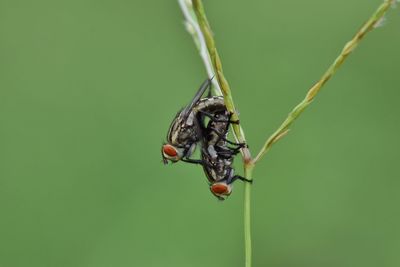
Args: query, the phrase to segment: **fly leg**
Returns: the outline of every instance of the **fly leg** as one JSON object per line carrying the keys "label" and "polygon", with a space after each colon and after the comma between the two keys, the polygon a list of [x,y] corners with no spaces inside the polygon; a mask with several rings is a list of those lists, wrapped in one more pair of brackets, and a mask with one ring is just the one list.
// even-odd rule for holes
{"label": "fly leg", "polygon": [[219,139],[217,141],[223,140],[232,145],[238,146],[239,147],[234,149],[240,149],[244,147],[247,147],[247,144],[245,143],[236,143],[227,139],[226,138],[223,133],[222,135],[217,129],[211,127],[210,130],[211,130],[216,133],[219,137]]}
{"label": "fly leg", "polygon": [[[226,134],[222,134],[214,128],[212,127],[210,127],[211,130],[215,132],[218,136],[218,140],[217,140],[216,144],[221,140],[225,141],[230,144],[237,146],[239,147],[232,149],[238,151],[242,148],[248,145],[244,143],[236,143],[226,139]],[[231,121],[231,116],[232,118],[233,113],[229,113],[227,121],[230,123],[240,124],[239,123],[239,121]],[[226,127],[224,133],[227,133],[228,131],[229,124],[227,122]]]}
{"label": "fly leg", "polygon": [[238,146],[236,147],[227,147],[228,149],[232,151],[232,153],[236,154],[235,155],[240,152],[240,149],[244,148],[248,148],[248,145],[245,143],[235,143],[234,145]]}
{"label": "fly leg", "polygon": [[197,164],[204,165],[204,162],[202,160],[187,158],[182,158],[181,161],[188,163]]}
{"label": "fly leg", "polygon": [[230,150],[233,155],[234,155],[238,154],[243,147],[246,147],[246,145],[241,145],[237,147],[228,147],[229,151]]}
{"label": "fly leg", "polygon": [[239,175],[236,175],[234,176],[229,179],[228,180],[228,184],[230,184],[237,180],[241,180],[241,181],[250,183],[251,185],[253,182],[253,181]]}
{"label": "fly leg", "polygon": [[236,149],[229,147],[220,146],[216,145],[215,147],[218,155],[225,158],[225,159],[229,159],[233,156],[239,153],[240,152],[240,148],[236,148]]}
{"label": "fly leg", "polygon": [[240,121],[239,120],[233,121],[232,122],[231,118],[233,115],[233,114],[231,111],[229,114],[229,121],[231,124],[235,124],[239,125],[240,123]]}

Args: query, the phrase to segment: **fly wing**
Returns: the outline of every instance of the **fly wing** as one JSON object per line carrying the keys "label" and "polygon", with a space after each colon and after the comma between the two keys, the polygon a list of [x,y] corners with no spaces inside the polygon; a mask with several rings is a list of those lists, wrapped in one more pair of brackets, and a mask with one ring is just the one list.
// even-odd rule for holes
{"label": "fly wing", "polygon": [[194,97],[189,105],[187,105],[181,113],[183,116],[184,121],[186,120],[193,108],[201,98],[201,97],[204,93],[211,85],[211,79],[209,79],[207,78],[201,85]]}

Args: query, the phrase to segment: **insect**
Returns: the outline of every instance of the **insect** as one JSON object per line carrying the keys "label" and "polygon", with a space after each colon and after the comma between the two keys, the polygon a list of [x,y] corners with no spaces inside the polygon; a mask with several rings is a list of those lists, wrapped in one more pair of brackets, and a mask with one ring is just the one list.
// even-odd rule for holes
{"label": "insect", "polygon": [[[168,160],[174,162],[181,160],[185,162],[198,164],[202,161],[190,158],[202,136],[202,130],[204,127],[204,121],[206,116],[212,116],[214,113],[226,110],[223,97],[219,96],[211,96],[211,79],[206,79],[199,88],[191,102],[184,108],[178,112],[171,124],[167,136],[167,143],[163,144],[161,151],[164,164],[168,164]],[[202,96],[208,88],[208,97],[201,99]]]}
{"label": "insect", "polygon": [[210,190],[214,196],[221,200],[225,200],[232,192],[232,185],[236,180],[240,180],[248,182],[253,182],[239,175],[234,174],[233,164],[234,156],[247,144],[241,143],[235,143],[227,139],[227,137],[230,123],[239,123],[231,120],[231,113],[226,110],[214,114],[213,118],[211,118],[207,126],[203,131],[203,135],[201,155],[202,165],[210,186]]}
{"label": "insect", "polygon": [[[232,114],[226,108],[223,97],[217,96],[211,96],[211,80],[207,79],[200,87],[189,105],[179,111],[172,122],[167,135],[167,143],[163,145],[161,151],[164,164],[168,164],[168,161],[176,162],[180,160],[185,162],[198,164],[202,165],[210,186],[210,190],[218,199],[223,200],[227,198],[232,192],[232,182],[238,180],[252,182],[243,177],[234,174],[233,163],[234,156],[246,145],[239,143],[235,143],[227,139],[230,124],[240,122],[231,120]],[[201,153],[201,159],[192,159],[190,158],[196,147],[200,141],[202,146]],[[206,98],[201,98],[207,89],[209,90],[208,94]],[[208,122],[206,126],[206,118],[208,118]]]}

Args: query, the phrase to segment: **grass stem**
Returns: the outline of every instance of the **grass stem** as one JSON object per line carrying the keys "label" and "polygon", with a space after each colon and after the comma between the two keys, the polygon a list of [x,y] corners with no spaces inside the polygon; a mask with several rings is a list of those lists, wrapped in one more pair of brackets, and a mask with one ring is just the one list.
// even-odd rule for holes
{"label": "grass stem", "polygon": [[396,0],[385,0],[349,42],[345,44],[345,45],[338,57],[334,61],[316,84],[310,88],[305,97],[289,114],[288,116],[280,126],[267,140],[255,158],[253,163],[256,163],[269,151],[273,144],[278,141],[287,134],[290,126],[303,112],[312,102],[321,89],[330,79],[336,72],[367,34],[378,26],[391,6],[395,4]]}

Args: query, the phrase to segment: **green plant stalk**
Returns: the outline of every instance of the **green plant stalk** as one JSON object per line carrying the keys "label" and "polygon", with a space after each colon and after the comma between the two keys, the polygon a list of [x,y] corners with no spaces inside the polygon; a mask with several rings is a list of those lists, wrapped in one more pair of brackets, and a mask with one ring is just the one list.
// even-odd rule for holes
{"label": "green plant stalk", "polygon": [[[244,186],[244,229],[245,251],[245,266],[247,267],[251,267],[252,265],[252,252],[251,229],[251,184],[249,183],[245,183]],[[244,166],[244,173],[246,178],[251,180],[252,178],[252,172],[254,168],[254,164],[251,162]]]}
{"label": "green plant stalk", "polygon": [[255,158],[254,163],[258,162],[270,149],[272,145],[281,139],[288,131],[290,126],[312,102],[315,97],[320,91],[324,84],[332,77],[347,58],[355,49],[365,36],[369,32],[376,28],[380,23],[384,16],[391,6],[395,4],[396,0],[385,0],[349,42],[345,45],[340,54],[333,63],[314,86],[311,87],[302,102],[301,102],[290,112],[288,116],[278,129],[269,137]]}
{"label": "green plant stalk", "polygon": [[[209,23],[205,14],[204,8],[201,0],[192,0],[193,8],[197,18],[197,20],[204,37],[209,55],[214,68],[217,80],[223,94],[228,111],[232,113],[232,120],[239,120],[238,114],[237,114],[231,93],[230,86],[223,73],[222,65],[215,43],[211,29]],[[245,143],[245,138],[243,130],[240,125],[234,123],[233,129],[235,136],[238,142]],[[246,148],[241,150],[244,161],[250,161],[251,159],[250,151]]]}
{"label": "green plant stalk", "polygon": [[[222,64],[218,53],[210,26],[205,13],[203,5],[201,0],[192,0],[193,7],[201,30],[203,34],[213,67],[224,98],[225,104],[229,112],[233,113],[232,120],[239,120],[232,97],[230,87],[223,73]],[[251,235],[251,183],[245,183],[244,188],[244,228],[245,250],[245,267],[251,267],[252,256]],[[244,164],[244,174],[247,179],[252,180],[252,171],[254,167],[250,151],[246,146],[241,151],[242,157]],[[239,124],[232,124],[233,130],[236,140],[241,143],[246,143],[244,132]]]}
{"label": "green plant stalk", "polygon": [[[201,58],[204,64],[208,77],[211,78],[215,76],[215,71],[208,52],[204,37],[198,24],[197,19],[194,12],[193,7],[191,0],[177,0],[180,6],[185,18],[185,25],[187,30],[191,35],[198,50]],[[215,95],[223,96],[219,85],[216,79],[212,79],[213,89]]]}

